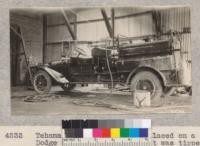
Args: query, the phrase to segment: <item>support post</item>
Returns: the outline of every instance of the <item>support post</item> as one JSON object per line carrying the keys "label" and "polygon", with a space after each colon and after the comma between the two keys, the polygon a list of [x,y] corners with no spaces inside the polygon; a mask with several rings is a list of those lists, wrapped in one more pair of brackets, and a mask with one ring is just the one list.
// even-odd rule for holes
{"label": "support post", "polygon": [[112,29],[112,40],[113,50],[115,47],[115,12],[113,7],[111,10],[111,15]]}
{"label": "support post", "polygon": [[112,27],[112,34],[114,40],[115,34],[115,12],[114,8],[111,9],[111,13]]}
{"label": "support post", "polygon": [[43,57],[43,64],[47,63],[46,62],[46,50],[47,46],[46,48],[47,42],[47,17],[44,13],[43,18],[43,51],[42,49]]}

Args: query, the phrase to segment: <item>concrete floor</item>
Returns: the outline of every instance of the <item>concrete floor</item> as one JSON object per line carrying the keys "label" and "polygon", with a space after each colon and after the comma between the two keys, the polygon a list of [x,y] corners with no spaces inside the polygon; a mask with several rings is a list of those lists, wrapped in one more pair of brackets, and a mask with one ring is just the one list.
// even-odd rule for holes
{"label": "concrete floor", "polygon": [[192,100],[191,96],[185,94],[177,96],[173,96],[167,97],[162,99],[162,104],[158,106],[137,108],[138,107],[133,106],[133,100],[131,94],[128,92],[122,92],[116,91],[111,95],[109,90],[105,88],[99,88],[95,86],[91,86],[87,87],[77,87],[72,91],[67,93],[63,91],[60,87],[53,87],[50,94],[42,95],[37,95],[35,91],[27,88],[28,87],[18,87],[12,88],[11,106],[12,110],[12,115],[56,115],[79,114],[123,114],[160,113],[188,113],[192,111]]}

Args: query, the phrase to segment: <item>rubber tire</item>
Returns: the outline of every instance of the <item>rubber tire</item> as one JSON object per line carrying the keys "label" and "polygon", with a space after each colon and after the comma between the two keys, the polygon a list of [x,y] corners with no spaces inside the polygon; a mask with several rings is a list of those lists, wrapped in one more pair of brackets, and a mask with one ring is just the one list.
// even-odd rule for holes
{"label": "rubber tire", "polygon": [[160,100],[161,95],[162,97],[163,91],[163,87],[160,80],[157,76],[158,75],[156,75],[150,71],[141,71],[139,72],[132,78],[131,83],[131,90],[134,91],[136,90],[136,86],[138,81],[141,79],[143,80],[146,79],[150,81],[151,81],[154,86],[155,90],[151,95],[151,100],[158,101],[156,100]]}
{"label": "rubber tire", "polygon": [[69,87],[65,87],[63,84],[61,87],[64,91],[68,92],[72,90],[76,87],[76,84],[70,84],[70,86]]}
{"label": "rubber tire", "polygon": [[176,87],[165,87],[165,89],[163,91],[163,96],[166,97],[170,96],[176,91]]}
{"label": "rubber tire", "polygon": [[[47,72],[40,70],[42,71],[38,71],[35,75],[33,79],[33,85],[34,89],[37,93],[42,94],[49,93],[50,90],[52,85],[52,80],[50,76]],[[47,85],[44,91],[39,90],[36,85],[36,80],[38,76],[41,76],[39,75],[43,75],[45,78],[47,82]]]}

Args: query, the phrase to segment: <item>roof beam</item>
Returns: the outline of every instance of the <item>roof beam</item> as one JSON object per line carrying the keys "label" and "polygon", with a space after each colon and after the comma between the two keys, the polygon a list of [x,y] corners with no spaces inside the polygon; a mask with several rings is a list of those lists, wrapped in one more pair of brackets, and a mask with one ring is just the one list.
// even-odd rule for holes
{"label": "roof beam", "polygon": [[64,10],[62,10],[62,12],[64,19],[65,25],[66,25],[73,40],[76,40],[76,35],[72,28],[70,24],[70,22]]}
{"label": "roof beam", "polygon": [[113,38],[114,37],[113,34],[113,30],[111,24],[110,25],[109,19],[106,13],[105,9],[102,8],[101,11],[105,24],[110,37]]}
{"label": "roof beam", "polygon": [[[152,11],[144,11],[146,12],[142,12],[131,14],[120,16],[115,16],[115,20],[124,19],[134,17],[138,17],[143,15],[152,14]],[[71,25],[75,24],[73,23],[79,24],[92,23],[104,21],[105,20],[101,18],[99,19],[85,20],[73,22],[70,22]],[[55,27],[60,25],[64,25],[64,23],[60,22],[62,23],[54,24],[49,24],[48,27]],[[110,20],[111,20],[111,17],[107,18]]]}

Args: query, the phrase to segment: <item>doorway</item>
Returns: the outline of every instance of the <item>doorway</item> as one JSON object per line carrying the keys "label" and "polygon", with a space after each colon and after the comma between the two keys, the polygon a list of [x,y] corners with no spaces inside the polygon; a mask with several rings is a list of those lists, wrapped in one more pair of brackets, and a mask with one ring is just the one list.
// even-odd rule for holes
{"label": "doorway", "polygon": [[[21,39],[17,35],[11,28],[10,30],[10,56],[11,76],[11,86],[15,86],[24,85],[25,83],[27,71],[27,68],[25,64],[25,60],[24,53],[23,54]],[[20,32],[20,27],[17,25],[10,25],[18,32]]]}

